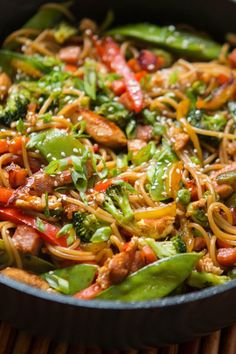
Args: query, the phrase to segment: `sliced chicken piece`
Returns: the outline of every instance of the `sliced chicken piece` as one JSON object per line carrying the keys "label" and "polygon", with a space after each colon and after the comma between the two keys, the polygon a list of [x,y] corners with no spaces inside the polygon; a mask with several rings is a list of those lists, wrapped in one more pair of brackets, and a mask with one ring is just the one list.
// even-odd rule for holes
{"label": "sliced chicken piece", "polygon": [[147,236],[151,237],[155,239],[159,239],[164,238],[172,232],[174,228],[174,224],[175,218],[170,216],[165,216],[165,217],[158,219],[143,219],[138,222],[138,225],[141,230],[141,233]]}
{"label": "sliced chicken piece", "polygon": [[12,279],[26,284],[45,291],[51,290],[47,282],[42,279],[38,276],[33,274],[31,274],[21,269],[9,267],[1,271],[0,274],[1,274]]}
{"label": "sliced chicken piece", "polygon": [[113,284],[117,284],[121,282],[131,273],[136,271],[144,266],[145,266],[145,259],[143,255],[139,249],[138,250],[137,242],[131,241],[125,250],[115,255],[111,258],[107,260],[103,267],[100,269],[97,281],[102,288],[106,288]]}
{"label": "sliced chicken piece", "polygon": [[12,238],[12,241],[16,248],[20,253],[36,255],[38,254],[42,243],[41,237],[39,235],[32,227],[24,225],[18,225],[16,229],[14,234]]}
{"label": "sliced chicken piece", "polygon": [[46,174],[41,170],[40,170],[27,179],[27,183],[23,186],[18,188],[14,193],[12,198],[10,199],[10,203],[14,202],[18,199],[23,199],[31,193],[40,196],[45,193],[48,192],[48,193],[52,193],[55,188],[61,186],[72,183],[72,179],[70,171],[64,171],[59,174],[51,176],[51,175]]}
{"label": "sliced chicken piece", "polygon": [[123,147],[127,145],[127,140],[125,135],[121,129],[117,125],[105,118],[93,112],[85,110],[81,110],[77,115],[83,118],[86,123],[86,127],[85,129],[88,134],[99,144],[109,147],[114,148],[119,148]]}
{"label": "sliced chicken piece", "polygon": [[224,272],[223,271],[220,267],[214,265],[213,261],[212,260],[209,255],[210,254],[206,254],[205,256],[200,259],[197,265],[197,270],[201,272],[207,272],[215,274],[220,275]]}
{"label": "sliced chicken piece", "polygon": [[181,130],[180,128],[174,127],[172,129],[171,127],[169,132],[171,140],[173,144],[173,147],[176,152],[180,151],[186,146],[190,139],[189,135]]}
{"label": "sliced chicken piece", "polygon": [[152,138],[152,133],[153,129],[152,126],[148,125],[142,125],[138,124],[137,126],[136,133],[136,138],[147,142],[151,140]]}
{"label": "sliced chicken piece", "polygon": [[6,97],[10,88],[12,84],[10,77],[5,73],[3,72],[1,73],[0,74],[0,99],[2,99]]}
{"label": "sliced chicken piece", "polygon": [[128,151],[131,152],[136,153],[142,148],[146,146],[147,144],[144,140],[138,139],[130,139],[132,140],[128,140]]}

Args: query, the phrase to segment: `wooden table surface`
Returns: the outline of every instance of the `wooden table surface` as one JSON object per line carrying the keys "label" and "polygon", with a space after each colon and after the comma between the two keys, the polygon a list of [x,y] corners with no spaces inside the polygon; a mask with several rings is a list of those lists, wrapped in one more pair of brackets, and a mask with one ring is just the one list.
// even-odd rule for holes
{"label": "wooden table surface", "polygon": [[191,342],[179,345],[173,345],[167,348],[152,348],[140,351],[134,350],[122,351],[124,352],[116,351],[103,351],[100,349],[83,349],[80,347],[71,346],[65,343],[56,343],[48,338],[34,337],[25,332],[16,330],[6,323],[0,323],[0,354],[122,354],[199,354],[236,354],[236,325],[233,326],[220,331],[215,332],[208,336],[200,338]]}

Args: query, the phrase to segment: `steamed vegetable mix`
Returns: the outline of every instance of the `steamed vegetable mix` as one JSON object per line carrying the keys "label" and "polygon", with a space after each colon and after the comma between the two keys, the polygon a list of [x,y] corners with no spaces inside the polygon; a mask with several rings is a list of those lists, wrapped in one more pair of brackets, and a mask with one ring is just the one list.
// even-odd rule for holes
{"label": "steamed vegetable mix", "polygon": [[44,4],[30,20],[4,40],[0,55],[0,273],[43,290],[74,297],[83,300],[148,301],[223,284],[235,278],[236,250],[236,50],[231,42],[223,46],[206,35],[182,25],[160,27],[158,23],[140,23],[109,28],[113,18],[110,12],[102,25],[88,18],[77,21],[72,14],[73,3]]}

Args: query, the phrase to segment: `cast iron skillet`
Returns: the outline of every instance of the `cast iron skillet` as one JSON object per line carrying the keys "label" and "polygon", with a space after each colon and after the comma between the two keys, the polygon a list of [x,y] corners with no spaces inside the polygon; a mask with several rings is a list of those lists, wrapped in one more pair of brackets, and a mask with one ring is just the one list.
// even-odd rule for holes
{"label": "cast iron skillet", "polygon": [[[128,303],[92,301],[88,302],[60,295],[54,295],[43,292],[6,278],[0,276],[0,320],[11,322],[14,326],[31,331],[36,334],[47,335],[59,340],[66,340],[89,347],[97,346],[105,348],[142,348],[150,346],[157,346],[189,340],[197,336],[201,336],[219,328],[232,324],[236,319],[236,279],[224,285],[189,294],[148,302]],[[227,31],[236,32],[236,3],[229,0],[181,0],[176,1],[162,0],[81,0],[76,3],[74,12],[78,17],[89,16],[98,20],[102,19],[109,7],[115,10],[117,23],[125,23],[139,21],[147,21],[159,23],[187,23],[211,33],[221,40]],[[14,29],[18,28],[35,10],[44,1],[26,0],[22,2],[15,0],[0,1],[0,33],[2,37]]]}

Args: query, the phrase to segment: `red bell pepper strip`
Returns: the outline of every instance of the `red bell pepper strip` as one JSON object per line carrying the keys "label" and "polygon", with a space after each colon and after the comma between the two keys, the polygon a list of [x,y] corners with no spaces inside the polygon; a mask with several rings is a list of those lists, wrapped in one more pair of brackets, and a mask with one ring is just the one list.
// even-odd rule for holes
{"label": "red bell pepper strip", "polygon": [[74,65],[68,64],[67,63],[64,67],[64,71],[72,73],[76,72],[78,69],[78,67]]}
{"label": "red bell pepper strip", "polygon": [[143,96],[141,88],[133,73],[126,62],[124,56],[120,53],[120,49],[117,43],[112,39],[112,38],[108,37],[100,41],[95,41],[97,52],[104,64],[112,71],[123,77],[126,88],[131,105],[132,110],[138,113],[142,110],[143,106]]}
{"label": "red bell pepper strip", "polygon": [[142,253],[144,257],[146,265],[147,264],[149,264],[155,262],[157,260],[157,256],[156,255],[150,246],[146,245],[142,248]]}
{"label": "red bell pepper strip", "polygon": [[13,196],[14,190],[10,189],[11,188],[0,187],[0,203],[6,205],[12,196]]}
{"label": "red bell pepper strip", "polygon": [[0,154],[1,154],[5,153],[9,151],[9,145],[6,139],[2,140],[4,139],[0,140]]}
{"label": "red bell pepper strip", "polygon": [[58,238],[57,235],[60,230],[60,228],[56,226],[46,222],[42,220],[41,221],[40,230],[36,219],[30,216],[24,214],[19,211],[19,210],[11,208],[0,208],[0,219],[3,220],[7,220],[20,224],[24,224],[31,227],[39,232],[40,236],[47,242],[53,245],[65,247],[67,247],[67,243],[66,238],[65,236]]}
{"label": "red bell pepper strip", "polygon": [[101,287],[98,283],[94,283],[96,284],[93,284],[87,288],[84,289],[74,295],[74,297],[79,299],[88,300],[95,298],[103,289]]}
{"label": "red bell pepper strip", "polygon": [[119,180],[121,181],[128,182],[128,178],[124,177],[125,178],[121,178],[117,177],[118,178],[113,178],[107,179],[103,181],[98,182],[94,187],[94,190],[97,192],[105,192],[109,186],[110,187],[113,183],[114,184],[115,181],[119,181]]}

